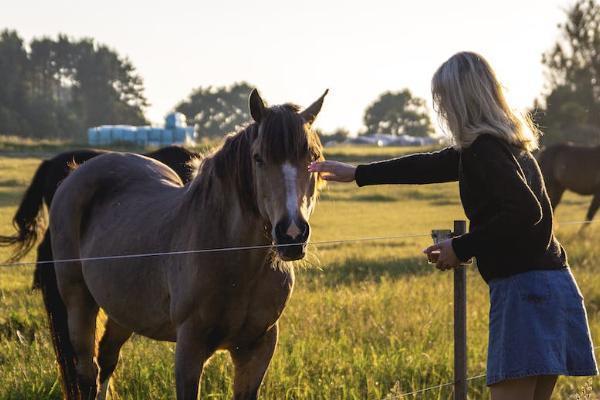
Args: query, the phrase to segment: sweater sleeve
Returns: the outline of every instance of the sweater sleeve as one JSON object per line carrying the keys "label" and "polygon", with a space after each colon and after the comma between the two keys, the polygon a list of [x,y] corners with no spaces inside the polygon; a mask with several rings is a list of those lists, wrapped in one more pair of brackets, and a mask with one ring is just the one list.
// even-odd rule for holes
{"label": "sweater sleeve", "polygon": [[427,153],[420,153],[409,155],[394,159],[367,164],[359,165],[356,170],[355,175],[356,182],[358,186],[374,185],[379,184],[418,184],[437,183],[454,181],[458,181],[458,173],[460,154],[456,149],[449,147],[439,151]]}
{"label": "sweater sleeve", "polygon": [[465,261],[476,255],[480,251],[491,246],[501,246],[503,241],[511,238],[523,228],[535,225],[541,221],[543,215],[540,203],[528,184],[525,176],[519,164],[509,149],[495,138],[489,137],[479,137],[462,155],[463,170],[475,174],[482,183],[482,190],[487,192],[486,197],[491,198],[496,211],[493,217],[477,226],[468,233],[453,239],[452,246],[458,258]]}

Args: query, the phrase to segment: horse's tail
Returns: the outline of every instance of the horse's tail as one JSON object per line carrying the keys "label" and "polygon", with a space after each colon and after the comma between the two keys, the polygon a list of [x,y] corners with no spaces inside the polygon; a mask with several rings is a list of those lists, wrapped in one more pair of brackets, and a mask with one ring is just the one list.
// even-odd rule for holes
{"label": "horse's tail", "polygon": [[[81,398],[77,383],[76,358],[74,350],[69,335],[67,313],[66,307],[60,295],[57,283],[54,263],[49,263],[39,266],[38,278],[48,319],[51,336],[61,377],[61,384],[63,391],[65,400],[80,400]],[[40,251],[51,251],[50,242],[45,239],[41,246]]]}
{"label": "horse's tail", "polygon": [[6,236],[0,236],[0,246],[14,246],[15,248],[9,261],[14,261],[18,260],[28,253],[35,244],[40,234],[45,228],[45,221],[40,215],[40,211],[43,206],[44,184],[44,180],[51,162],[46,160],[38,168],[31,183],[25,193],[22,199],[18,209],[13,219],[13,224],[17,231],[14,235]]}

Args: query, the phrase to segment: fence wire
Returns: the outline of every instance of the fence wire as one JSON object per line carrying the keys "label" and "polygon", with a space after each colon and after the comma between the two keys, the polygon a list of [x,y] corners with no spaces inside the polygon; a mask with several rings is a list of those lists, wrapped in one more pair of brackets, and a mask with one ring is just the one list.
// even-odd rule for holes
{"label": "fence wire", "polygon": [[393,236],[367,237],[352,239],[346,239],[322,241],[288,244],[278,244],[250,246],[228,247],[190,250],[174,251],[120,255],[102,256],[78,258],[40,261],[30,261],[6,263],[0,263],[0,267],[8,267],[41,264],[93,261],[125,259],[163,256],[193,254],[214,253],[252,250],[263,249],[272,249],[303,245],[310,246],[330,245],[390,240],[424,237],[431,237],[430,233],[425,234],[409,234]]}
{"label": "fence wire", "polygon": [[[179,255],[213,253],[254,250],[261,249],[271,249],[302,245],[307,246],[312,246],[342,244],[375,241],[393,240],[411,238],[426,237],[430,237],[430,233],[424,234],[410,234],[391,236],[368,237],[352,239],[346,239],[323,241],[276,245],[276,244],[252,246],[245,246],[187,250],[132,254],[122,255],[99,256],[79,258],[39,261],[29,261],[0,263],[0,267],[13,267],[40,264],[40,265],[58,263],[95,261],[140,258]],[[557,222],[557,225],[587,225],[599,222],[600,220],[594,220],[592,221],[575,221]]]}

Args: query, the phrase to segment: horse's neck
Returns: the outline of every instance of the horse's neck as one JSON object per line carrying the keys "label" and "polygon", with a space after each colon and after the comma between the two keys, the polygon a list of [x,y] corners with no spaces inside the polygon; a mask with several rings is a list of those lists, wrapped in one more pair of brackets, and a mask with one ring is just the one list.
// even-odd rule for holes
{"label": "horse's neck", "polygon": [[[215,177],[211,184],[209,193],[202,193],[201,188],[190,188],[183,202],[184,206],[182,210],[193,223],[193,235],[199,243],[193,244],[205,248],[263,246],[270,245],[272,240],[261,218],[243,207],[239,196],[234,188],[223,183]],[[259,258],[266,258],[270,249],[263,249],[258,251],[253,250],[252,253]]]}

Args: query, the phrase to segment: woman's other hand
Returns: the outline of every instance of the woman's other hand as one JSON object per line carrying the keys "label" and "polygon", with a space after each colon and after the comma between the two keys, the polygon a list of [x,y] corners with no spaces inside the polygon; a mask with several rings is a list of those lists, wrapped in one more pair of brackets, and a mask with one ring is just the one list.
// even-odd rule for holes
{"label": "woman's other hand", "polygon": [[423,250],[423,253],[427,254],[428,258],[432,252],[439,251],[439,255],[438,260],[436,264],[436,268],[440,270],[446,270],[454,268],[460,265],[461,262],[456,255],[452,246],[452,239],[448,239],[433,245]]}
{"label": "woman's other hand", "polygon": [[355,175],[356,167],[350,164],[334,161],[329,161],[316,161],[309,164],[308,171],[312,173],[319,173],[323,179],[327,181],[344,182],[353,182],[355,179]]}

